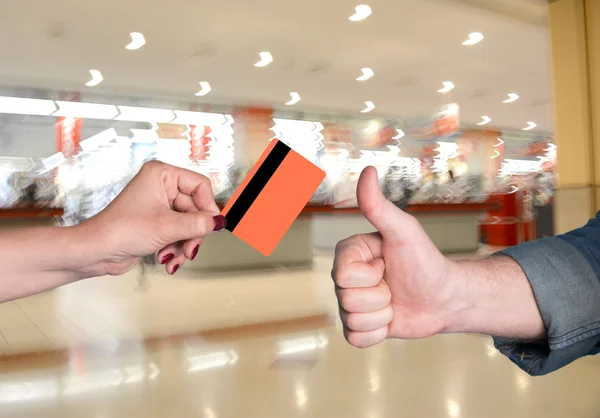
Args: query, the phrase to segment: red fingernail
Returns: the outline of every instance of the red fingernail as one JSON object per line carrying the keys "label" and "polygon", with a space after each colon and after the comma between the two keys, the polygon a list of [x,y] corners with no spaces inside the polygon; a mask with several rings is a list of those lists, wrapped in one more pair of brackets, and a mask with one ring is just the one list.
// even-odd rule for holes
{"label": "red fingernail", "polygon": [[191,256],[191,260],[194,260],[196,257],[198,253],[199,249],[199,244],[195,246],[192,252]]}
{"label": "red fingernail", "polygon": [[174,254],[172,253],[170,253],[164,256],[163,257],[161,261],[161,264],[165,264],[174,258]]}
{"label": "red fingernail", "polygon": [[181,265],[177,264],[173,267],[172,273],[170,274],[175,274],[179,268],[180,266]]}
{"label": "red fingernail", "polygon": [[226,226],[226,218],[222,215],[218,215],[213,217],[214,223],[214,231],[219,231],[223,230]]}

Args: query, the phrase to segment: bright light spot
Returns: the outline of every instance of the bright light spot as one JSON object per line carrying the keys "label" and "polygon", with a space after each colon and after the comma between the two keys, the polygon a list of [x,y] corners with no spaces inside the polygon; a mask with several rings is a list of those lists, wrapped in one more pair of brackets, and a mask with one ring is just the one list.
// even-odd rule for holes
{"label": "bright light spot", "polygon": [[308,395],[307,395],[305,386],[301,383],[297,383],[296,385],[295,392],[296,404],[299,409],[304,409],[308,401]]}
{"label": "bright light spot", "polygon": [[448,400],[447,403],[447,407],[448,415],[453,418],[456,418],[460,416],[460,407],[458,403],[456,401],[452,400]]}
{"label": "bright light spot", "polygon": [[508,95],[508,99],[504,100],[503,103],[512,103],[518,100],[520,97],[518,94],[514,93],[509,93]]}
{"label": "bright light spot", "polygon": [[372,111],[375,107],[374,103],[370,101],[366,101],[365,103],[366,107],[365,109],[361,110],[361,113],[368,113]]}
{"label": "bright light spot", "polygon": [[53,101],[49,100],[32,99],[11,97],[0,97],[0,113],[13,114],[36,115],[45,116],[50,115],[55,112],[57,108]]}
{"label": "bright light spot", "polygon": [[364,68],[361,70],[363,74],[356,79],[358,81],[365,81],[373,77],[374,73],[372,69],[370,68]]}
{"label": "bright light spot", "polygon": [[542,166],[543,162],[539,160],[531,161],[532,160],[527,160],[505,159],[500,170],[500,174],[501,176],[526,174],[538,172],[542,171]]}
{"label": "bright light spot", "polygon": [[369,369],[369,381],[370,391],[372,392],[376,392],[380,387],[380,377],[377,371],[373,369]]}
{"label": "bright light spot", "polygon": [[167,123],[172,121],[175,117],[175,115],[172,110],[166,109],[125,106],[117,106],[120,113],[115,119],[116,120],[139,122],[146,122]]}
{"label": "bright light spot", "polygon": [[463,45],[468,46],[474,45],[480,42],[484,39],[484,37],[481,33],[477,32],[474,32],[469,34],[468,39],[462,43]]}
{"label": "bright light spot", "polygon": [[296,92],[291,92],[290,94],[291,100],[290,100],[284,104],[289,105],[293,105],[299,102],[301,99],[300,95]]}
{"label": "bright light spot", "polygon": [[143,34],[138,32],[132,32],[131,34],[130,32],[131,41],[125,48],[129,50],[135,50],[139,49],[147,43]]}
{"label": "bright light spot", "polygon": [[524,131],[528,131],[533,129],[537,127],[537,124],[534,122],[527,122],[528,126],[527,127],[522,129]]}
{"label": "bright light spot", "polygon": [[359,5],[355,7],[355,13],[349,17],[349,20],[354,22],[363,20],[370,16],[372,12],[371,8],[367,5]]}
{"label": "bright light spot", "polygon": [[205,81],[200,81],[199,84],[201,88],[196,94],[194,95],[199,97],[207,95],[212,89],[209,83]]}
{"label": "bright light spot", "polygon": [[487,116],[482,116],[482,121],[476,125],[481,126],[482,126],[487,124],[491,122],[491,118]]}
{"label": "bright light spot", "polygon": [[192,372],[201,371],[228,366],[236,363],[239,358],[236,352],[232,350],[227,351],[223,351],[192,356],[188,356],[189,367],[187,371],[190,373]]}
{"label": "bright light spot", "polygon": [[204,411],[204,418],[217,418],[217,417],[215,413],[212,409],[208,408],[204,408],[203,413]]}
{"label": "bright light spot", "polygon": [[459,147],[458,144],[449,142],[438,142],[439,147],[434,150],[438,153],[434,158],[433,172],[440,173],[446,173],[448,170],[448,160],[458,157],[458,151]]}
{"label": "bright light spot", "polygon": [[455,85],[450,81],[445,81],[441,84],[443,84],[443,88],[439,90],[438,89],[438,93],[447,93],[449,92],[455,88]]}
{"label": "bright light spot", "polygon": [[325,347],[328,345],[328,341],[327,336],[321,335],[314,337],[307,337],[281,341],[279,345],[278,355],[283,355],[296,354],[298,353],[314,351]]}
{"label": "bright light spot", "polygon": [[501,138],[497,138],[499,142],[498,143],[494,145],[494,147],[498,147],[504,144],[504,142]]}
{"label": "bright light spot", "polygon": [[59,116],[81,118],[85,118],[105,120],[111,120],[117,116],[119,112],[117,106],[91,103],[57,101],[56,103],[59,108],[52,116]]}
{"label": "bright light spot", "polygon": [[104,80],[102,75],[100,71],[95,69],[93,69],[89,71],[92,77],[92,79],[86,83],[86,86],[91,87],[97,86],[99,84]]}
{"label": "bright light spot", "polygon": [[80,142],[80,144],[82,151],[87,152],[100,147],[108,143],[117,137],[117,133],[114,128],[110,128],[84,140]]}
{"label": "bright light spot", "polygon": [[486,349],[488,357],[492,358],[497,356],[498,352],[499,353],[497,349],[496,349],[491,341],[486,344]]}
{"label": "bright light spot", "polygon": [[515,381],[516,385],[520,390],[525,391],[530,387],[531,383],[531,378],[523,373],[521,370],[517,370],[515,376]]}
{"label": "bright light spot", "polygon": [[260,60],[253,65],[256,67],[264,67],[268,65],[272,62],[273,62],[273,58],[270,52],[268,52],[264,51],[259,53]]}

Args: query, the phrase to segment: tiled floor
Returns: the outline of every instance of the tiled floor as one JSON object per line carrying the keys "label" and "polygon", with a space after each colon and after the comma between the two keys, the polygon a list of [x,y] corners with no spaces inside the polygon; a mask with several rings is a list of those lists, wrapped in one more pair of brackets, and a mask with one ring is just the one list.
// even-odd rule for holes
{"label": "tiled floor", "polygon": [[145,344],[106,345],[87,349],[73,349],[48,355],[32,355],[0,360],[0,417],[191,417],[212,418],[245,417],[268,418],[291,417],[340,418],[503,417],[592,418],[600,415],[597,381],[600,374],[600,362],[594,358],[584,359],[553,375],[540,378],[531,378],[513,366],[493,349],[488,338],[477,336],[442,336],[420,341],[390,341],[368,350],[355,350],[345,343],[339,330],[327,321],[313,321],[309,324],[297,323],[222,334],[217,336],[159,340]]}
{"label": "tiled floor", "polygon": [[137,339],[152,336],[160,336],[306,317],[338,312],[330,274],[332,261],[330,257],[317,257],[314,269],[272,270],[233,275],[200,273],[183,269],[173,277],[168,275],[159,267],[147,273],[148,287],[138,290],[139,271],[135,270],[121,277],[105,277],[83,281],[43,294],[0,305],[0,353],[6,354],[27,351],[37,351],[112,340]]}
{"label": "tiled floor", "polygon": [[212,275],[200,278],[181,276],[172,278],[157,272],[150,276],[150,288],[136,291],[137,279],[135,272],[124,277],[90,280],[41,295],[0,306],[0,347],[6,354],[0,358],[0,417],[189,417],[212,418],[247,417],[267,418],[294,417],[350,418],[421,417],[477,418],[514,417],[600,417],[597,383],[600,372],[600,357],[587,357],[548,377],[532,378],[520,371],[494,349],[489,338],[481,336],[449,335],[418,341],[390,341],[368,350],[355,350],[344,341],[337,321],[330,315],[337,310],[329,277],[331,258],[319,256],[314,270],[276,271],[234,276]]}

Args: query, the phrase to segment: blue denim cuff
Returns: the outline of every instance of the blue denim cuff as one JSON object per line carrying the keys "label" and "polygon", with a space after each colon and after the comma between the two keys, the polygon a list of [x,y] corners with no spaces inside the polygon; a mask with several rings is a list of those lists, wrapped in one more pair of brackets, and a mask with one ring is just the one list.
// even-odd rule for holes
{"label": "blue denim cuff", "polygon": [[526,243],[503,251],[499,254],[511,257],[521,266],[530,282],[547,331],[548,337],[546,341],[526,342],[502,338],[494,338],[495,346],[525,371],[533,375],[543,375],[558,369],[581,357],[595,352],[595,348],[600,340],[600,282],[592,268],[584,257],[575,247],[558,237],[555,237]]}

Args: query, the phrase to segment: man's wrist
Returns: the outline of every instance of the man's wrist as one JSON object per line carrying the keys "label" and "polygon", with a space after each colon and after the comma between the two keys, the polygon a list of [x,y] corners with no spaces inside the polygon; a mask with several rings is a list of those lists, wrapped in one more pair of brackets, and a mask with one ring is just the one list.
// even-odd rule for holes
{"label": "man's wrist", "polygon": [[451,287],[452,300],[448,302],[444,333],[479,333],[505,337],[532,340],[545,337],[545,328],[530,284],[520,266],[511,258],[503,256],[495,256],[486,259],[471,261],[460,261],[452,263],[448,280]]}
{"label": "man's wrist", "polygon": [[473,297],[467,277],[464,271],[466,266],[463,262],[457,261],[449,261],[449,271],[447,280],[448,290],[448,296],[445,303],[444,309],[444,328],[441,333],[453,333],[468,332],[468,317],[474,308]]}

